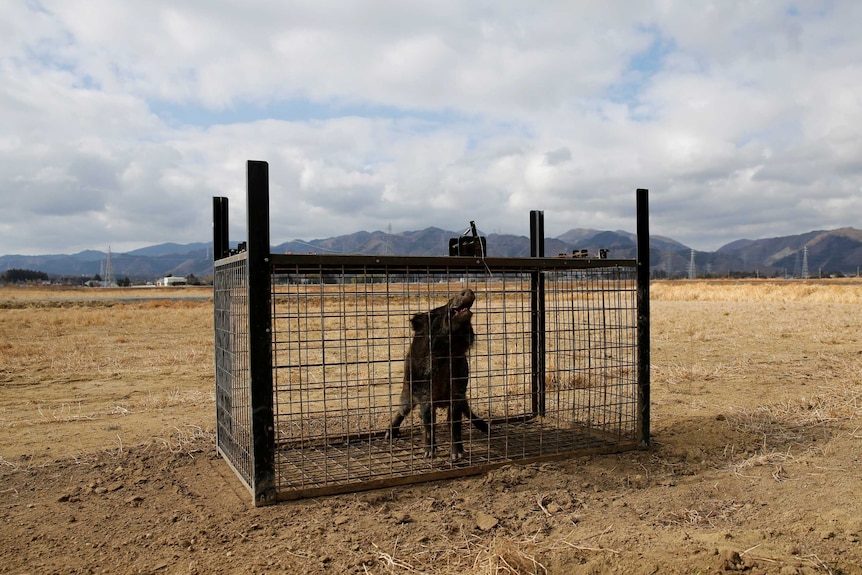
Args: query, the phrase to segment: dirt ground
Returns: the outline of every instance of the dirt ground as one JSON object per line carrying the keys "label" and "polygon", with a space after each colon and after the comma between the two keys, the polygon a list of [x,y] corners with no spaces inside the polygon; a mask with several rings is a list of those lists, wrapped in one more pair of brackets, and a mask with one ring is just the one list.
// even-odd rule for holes
{"label": "dirt ground", "polygon": [[652,285],[652,449],[533,465],[512,465],[475,477],[297,501],[259,508],[214,449],[214,399],[211,301],[206,290],[72,290],[0,288],[0,573],[551,573],[555,574],[862,573],[862,476],[858,471],[862,449],[862,282],[658,282]]}

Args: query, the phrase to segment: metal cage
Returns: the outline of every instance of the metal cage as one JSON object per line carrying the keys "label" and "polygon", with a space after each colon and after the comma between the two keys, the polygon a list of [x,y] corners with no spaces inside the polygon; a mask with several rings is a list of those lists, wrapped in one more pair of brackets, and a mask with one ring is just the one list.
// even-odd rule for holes
{"label": "metal cage", "polygon": [[[233,254],[227,247],[227,198],[214,198],[214,311],[218,450],[249,489],[257,505],[315,495],[351,491],[479,473],[508,463],[536,461],[644,447],[649,443],[649,331],[646,190],[638,190],[638,260],[546,258],[543,253],[542,212],[531,212],[532,258],[363,256],[271,254],[269,244],[267,163],[248,162],[248,241],[246,249]],[[440,306],[466,286],[476,293],[472,322],[477,339],[470,353],[469,401],[473,410],[490,424],[487,434],[463,423],[464,458],[453,462],[447,455],[448,425],[438,416],[436,458],[425,457],[421,422],[415,410],[402,425],[399,438],[386,437],[390,419],[397,408],[404,374],[404,359],[412,339],[410,316]]]}

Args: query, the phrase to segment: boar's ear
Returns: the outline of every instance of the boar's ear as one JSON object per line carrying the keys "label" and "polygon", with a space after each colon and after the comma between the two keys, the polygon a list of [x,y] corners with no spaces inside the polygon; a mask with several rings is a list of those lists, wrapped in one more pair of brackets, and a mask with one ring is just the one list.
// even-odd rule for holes
{"label": "boar's ear", "polygon": [[429,321],[429,314],[425,313],[416,313],[411,319],[411,323],[413,330],[417,332],[421,332],[427,328]]}

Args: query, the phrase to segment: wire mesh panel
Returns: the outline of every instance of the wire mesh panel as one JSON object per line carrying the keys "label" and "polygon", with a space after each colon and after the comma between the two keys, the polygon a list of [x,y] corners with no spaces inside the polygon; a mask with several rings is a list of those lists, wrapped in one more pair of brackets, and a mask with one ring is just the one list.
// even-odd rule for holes
{"label": "wire mesh panel", "polygon": [[[272,276],[275,467],[277,498],[290,498],[475,473],[509,462],[546,459],[565,455],[627,449],[637,444],[636,287],[634,267],[615,266],[589,269],[544,271],[534,263],[524,267],[459,267],[442,263],[434,266],[329,264],[319,256],[312,265],[300,258],[280,258]],[[397,409],[405,375],[405,359],[413,337],[411,316],[441,306],[467,286],[475,293],[471,322],[476,338],[469,355],[469,402],[473,412],[490,424],[487,434],[466,420],[462,423],[464,456],[455,460],[449,456],[450,427],[446,419],[446,400],[438,402],[435,457],[427,457],[422,421],[415,409],[401,425],[399,437],[388,437],[390,421]],[[535,299],[543,296],[542,333],[536,331]]]}
{"label": "wire mesh panel", "polygon": [[253,486],[253,464],[251,416],[251,382],[248,359],[248,345],[249,323],[247,281],[247,260],[244,253],[217,262],[214,268],[214,315],[217,445],[220,452],[230,463],[247,486]]}
{"label": "wire mesh panel", "polygon": [[635,269],[618,267],[578,272],[550,273],[545,284],[546,303],[545,308],[547,346],[546,353],[546,417],[557,427],[563,428],[580,426],[618,440],[636,437],[638,432],[637,389],[637,318]]}

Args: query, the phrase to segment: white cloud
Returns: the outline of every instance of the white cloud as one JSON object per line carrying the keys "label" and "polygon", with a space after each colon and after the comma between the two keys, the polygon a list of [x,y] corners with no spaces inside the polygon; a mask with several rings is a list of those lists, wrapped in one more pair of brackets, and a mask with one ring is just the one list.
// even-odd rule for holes
{"label": "white cloud", "polygon": [[651,188],[652,230],[700,249],[714,249],[727,241],[859,224],[862,181],[862,43],[855,28],[862,11],[855,3],[696,3],[666,0],[649,11],[626,2],[440,3],[258,2],[253,9],[232,0],[198,2],[14,0],[0,25],[0,149],[5,157],[0,167],[0,253],[40,253],[113,246],[114,252],[163,241],[206,241],[210,233],[210,196],[231,197],[232,238],[243,236],[245,160],[270,160],[273,240],[322,237],[364,229],[413,230],[433,225],[458,230],[474,219],[485,229],[526,234],[529,209],[545,209],[549,235],[580,227],[634,229],[634,188]]}

